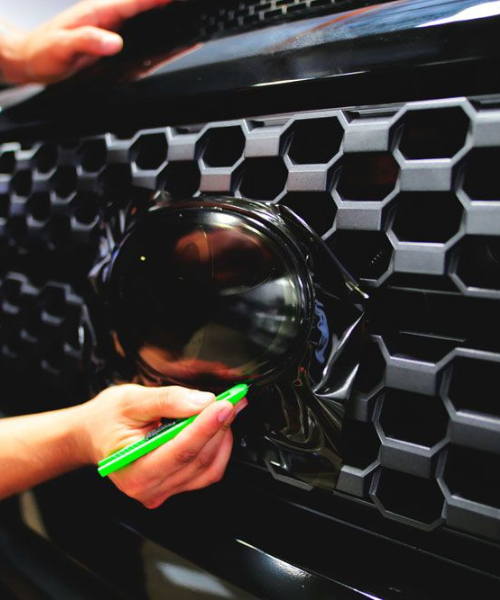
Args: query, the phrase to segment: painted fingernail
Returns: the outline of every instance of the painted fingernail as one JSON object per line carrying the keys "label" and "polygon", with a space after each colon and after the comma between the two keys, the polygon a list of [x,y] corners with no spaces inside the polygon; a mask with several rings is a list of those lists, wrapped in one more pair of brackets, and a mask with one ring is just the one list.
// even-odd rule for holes
{"label": "painted fingernail", "polygon": [[189,396],[189,401],[194,404],[199,405],[207,405],[214,400],[214,395],[208,392],[196,391],[192,391]]}
{"label": "painted fingernail", "polygon": [[248,401],[245,399],[243,399],[239,401],[235,407],[235,413],[236,415],[240,413],[247,405],[248,407]]}
{"label": "painted fingernail", "polygon": [[232,414],[234,410],[234,409],[233,405],[226,401],[224,401],[224,405],[219,409],[218,420],[221,423],[226,421]]}

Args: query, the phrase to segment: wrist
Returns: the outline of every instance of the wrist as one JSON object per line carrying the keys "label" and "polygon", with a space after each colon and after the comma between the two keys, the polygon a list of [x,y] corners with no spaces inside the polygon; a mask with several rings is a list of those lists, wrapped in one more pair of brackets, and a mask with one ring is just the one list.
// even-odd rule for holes
{"label": "wrist", "polygon": [[87,407],[87,403],[79,405],[66,409],[66,417],[68,436],[68,442],[75,461],[75,466],[85,466],[90,464],[94,464],[94,454],[89,431],[89,417]]}

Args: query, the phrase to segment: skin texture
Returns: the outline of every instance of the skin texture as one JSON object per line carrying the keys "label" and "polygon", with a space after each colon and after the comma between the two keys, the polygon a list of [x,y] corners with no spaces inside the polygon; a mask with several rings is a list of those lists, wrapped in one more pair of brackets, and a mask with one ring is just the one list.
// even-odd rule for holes
{"label": "skin texture", "polygon": [[232,449],[232,435],[229,428],[237,413],[247,405],[247,400],[242,398],[234,408],[228,401],[215,402],[214,394],[173,386],[153,388],[130,384],[123,384],[106,389],[92,400],[79,406],[44,413],[0,419],[0,461],[2,465],[2,476],[0,480],[0,499],[14,494],[69,471],[87,465],[95,465],[103,458],[115,451],[142,438],[159,424],[160,418],[180,418],[198,414],[198,418],[174,439],[108,477],[119,489],[148,508],[156,508],[175,494],[202,488],[217,482],[223,477]]}
{"label": "skin texture", "polygon": [[18,84],[31,83],[48,84],[63,80],[93,63],[101,57],[113,55],[119,52],[123,46],[123,40],[116,32],[126,20],[142,12],[168,4],[172,0],[83,0],[29,32],[23,32],[4,21],[0,21],[0,70],[5,81]]}

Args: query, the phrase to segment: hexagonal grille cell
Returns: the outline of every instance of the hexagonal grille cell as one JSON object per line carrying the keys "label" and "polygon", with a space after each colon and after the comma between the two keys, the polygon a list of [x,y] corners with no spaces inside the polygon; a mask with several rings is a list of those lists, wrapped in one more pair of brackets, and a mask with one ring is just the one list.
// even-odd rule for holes
{"label": "hexagonal grille cell", "polygon": [[385,360],[377,343],[372,342],[368,346],[363,356],[357,376],[354,383],[354,389],[363,393],[367,393],[374,389],[379,384],[383,381],[386,365]]}
{"label": "hexagonal grille cell", "polygon": [[288,153],[293,162],[297,164],[322,164],[326,163],[338,153],[343,135],[343,129],[337,119],[325,117],[323,118],[300,120],[293,123],[289,130],[290,138],[290,143]]}
{"label": "hexagonal grille cell", "polygon": [[372,423],[365,423],[352,420],[346,420],[342,429],[342,449],[341,454],[343,458],[344,464],[363,469],[367,467],[377,459],[380,446],[380,441],[378,436]]}
{"label": "hexagonal grille cell", "polygon": [[409,111],[403,118],[403,127],[399,147],[403,155],[409,159],[421,159],[444,158],[452,157],[464,146],[469,124],[468,118],[461,108],[457,107]]}
{"label": "hexagonal grille cell", "polygon": [[498,173],[498,168],[500,164],[500,149],[496,148],[481,148],[472,150],[467,156],[464,165],[464,172],[463,189],[472,200],[500,200],[500,177]]}
{"label": "hexagonal grille cell", "polygon": [[11,151],[7,151],[0,154],[0,174],[12,174],[16,167],[16,161],[15,152]]}
{"label": "hexagonal grille cell", "polygon": [[156,134],[149,134],[141,135],[131,148],[131,155],[136,164],[140,169],[147,170],[156,169],[165,162],[167,154],[167,141],[164,133],[158,133]]}
{"label": "hexagonal grille cell", "polygon": [[342,198],[348,200],[355,200],[378,201],[382,200],[394,189],[399,173],[399,167],[391,153],[385,152],[374,152],[372,153],[364,153],[346,154],[342,159],[340,175],[336,187],[337,191]]}
{"label": "hexagonal grille cell", "polygon": [[46,229],[46,235],[51,246],[56,249],[67,244],[71,239],[71,229],[69,219],[67,216],[59,215],[54,215],[47,224]]}
{"label": "hexagonal grille cell", "polygon": [[280,205],[284,205],[290,208],[300,217],[319,235],[326,233],[333,225],[336,213],[336,206],[331,195],[327,193],[317,192],[297,192],[295,193],[290,193],[280,200]]}
{"label": "hexagonal grille cell", "polygon": [[241,173],[240,191],[243,196],[250,199],[271,200],[275,199],[283,190],[287,181],[288,172],[282,159],[277,157],[270,158],[256,158],[248,159],[243,163]]}
{"label": "hexagonal grille cell", "polygon": [[130,167],[128,164],[111,164],[106,166],[100,175],[99,179],[102,189],[102,195],[105,199],[107,203],[112,202],[122,205],[127,199],[124,192],[129,189],[132,183],[132,179]]}
{"label": "hexagonal grille cell", "polygon": [[452,193],[426,192],[409,192],[400,194],[397,199],[395,216],[392,228],[397,237],[402,241],[419,242],[431,242],[444,243],[459,231],[463,208],[456,196]]}
{"label": "hexagonal grille cell", "polygon": [[448,397],[457,411],[470,411],[500,417],[500,362],[490,362],[483,360],[462,357],[458,357],[451,363],[451,376],[448,391]]}
{"label": "hexagonal grille cell", "polygon": [[75,167],[69,166],[58,167],[53,177],[54,189],[57,195],[62,198],[66,198],[67,197],[76,190],[78,180]]}
{"label": "hexagonal grille cell", "polygon": [[500,237],[483,237],[467,236],[460,246],[457,270],[457,275],[466,286],[474,288],[496,290],[500,290]]}
{"label": "hexagonal grille cell", "polygon": [[8,194],[0,194],[0,218],[4,219],[8,217],[10,209],[10,198]]}
{"label": "hexagonal grille cell", "polygon": [[379,278],[387,271],[391,260],[393,249],[385,233],[379,232],[351,231],[342,231],[336,232],[329,244],[330,246],[343,265],[355,276],[364,279],[371,280],[375,280]]}
{"label": "hexagonal grille cell", "polygon": [[179,197],[190,197],[198,191],[200,184],[200,171],[197,163],[193,161],[181,161],[177,162],[170,162],[159,177],[160,186],[174,196]]}
{"label": "hexagonal grille cell", "polygon": [[435,480],[428,480],[382,467],[375,494],[386,511],[400,516],[409,518],[424,524],[431,524],[441,517],[444,502],[444,498],[438,484]]}
{"label": "hexagonal grille cell", "polygon": [[406,391],[389,389],[385,393],[379,420],[381,426],[386,436],[390,438],[401,440],[428,447],[432,447],[445,437],[448,421],[448,415],[440,398],[427,396]]}
{"label": "hexagonal grille cell", "polygon": [[99,200],[96,194],[88,193],[83,193],[79,192],[72,201],[73,214],[78,222],[87,225],[93,223],[99,214]]}
{"label": "hexagonal grille cell", "polygon": [[31,171],[27,170],[21,170],[16,173],[13,177],[11,181],[11,188],[14,193],[20,196],[27,196],[30,194],[32,186],[32,178]]}
{"label": "hexagonal grille cell", "polygon": [[42,145],[35,155],[35,165],[37,170],[41,173],[47,173],[56,167],[57,163],[58,155],[58,149],[56,144],[47,143]]}
{"label": "hexagonal grille cell", "polygon": [[80,163],[83,169],[88,172],[96,172],[101,170],[105,166],[107,154],[106,143],[102,138],[98,140],[90,140],[86,142],[79,148],[78,153],[80,156]]}
{"label": "hexagonal grille cell", "polygon": [[202,155],[204,161],[207,166],[216,167],[232,166],[240,159],[243,154],[245,143],[245,138],[240,126],[235,126],[208,130],[202,141],[204,148]]}
{"label": "hexagonal grille cell", "polygon": [[40,306],[49,314],[56,317],[63,317],[66,312],[66,301],[64,289],[56,286],[48,286],[42,293],[40,299]]}
{"label": "hexagonal grille cell", "polygon": [[448,451],[443,476],[444,481],[452,494],[473,501],[500,509],[500,470],[498,466],[498,456],[488,453],[468,448],[451,445]]}
{"label": "hexagonal grille cell", "polygon": [[47,192],[36,192],[30,196],[27,204],[28,212],[36,221],[45,222],[50,216],[51,209],[49,193]]}

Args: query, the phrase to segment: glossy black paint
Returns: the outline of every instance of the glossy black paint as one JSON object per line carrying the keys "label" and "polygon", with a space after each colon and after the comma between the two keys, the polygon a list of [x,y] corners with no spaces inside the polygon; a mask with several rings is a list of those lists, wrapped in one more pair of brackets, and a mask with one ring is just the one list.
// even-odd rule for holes
{"label": "glossy black paint", "polygon": [[6,140],[15,133],[18,139],[29,127],[29,135],[60,135],[60,127],[68,135],[80,130],[86,133],[112,127],[120,130],[168,121],[172,123],[232,116],[254,116],[277,109],[281,112],[301,108],[320,108],[329,105],[333,93],[339,104],[400,100],[487,92],[500,55],[497,39],[499,18],[493,1],[459,0],[436,2],[429,0],[399,0],[333,15],[313,18],[209,41],[189,39],[184,46],[179,39],[149,35],[148,24],[157,31],[158,23],[168,18],[168,10],[140,19],[135,30],[133,22],[129,24],[130,36],[136,39],[129,51],[113,59],[100,61],[94,68],[39,93],[15,106],[12,97],[5,98],[10,106],[0,117],[0,136]]}

